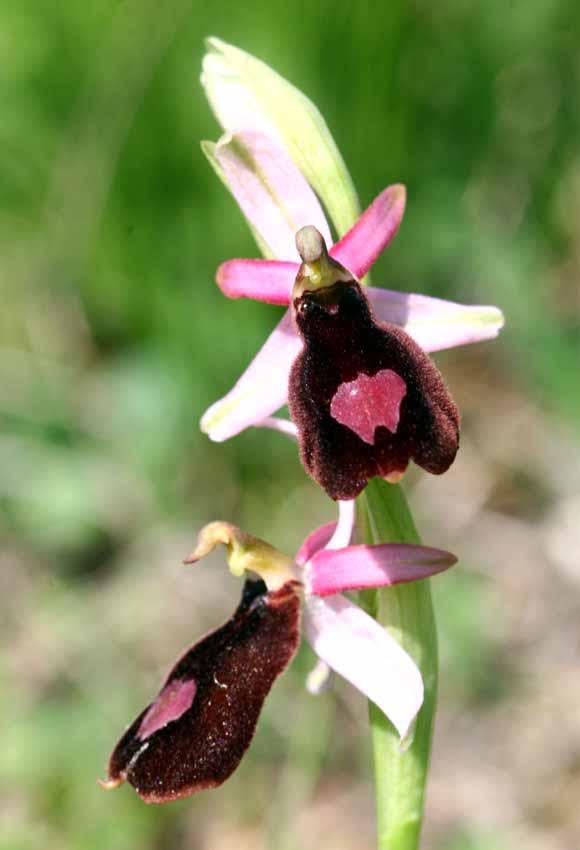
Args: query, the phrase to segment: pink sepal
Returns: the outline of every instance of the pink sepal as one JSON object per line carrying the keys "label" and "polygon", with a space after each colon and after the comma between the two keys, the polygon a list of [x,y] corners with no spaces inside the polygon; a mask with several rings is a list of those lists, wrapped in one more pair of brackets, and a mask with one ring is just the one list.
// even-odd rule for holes
{"label": "pink sepal", "polygon": [[366,274],[382,252],[394,238],[399,228],[405,210],[406,191],[404,186],[397,184],[387,188],[377,197],[340,241],[333,246],[329,254],[360,279]]}
{"label": "pink sepal", "polygon": [[296,565],[304,566],[318,551],[326,546],[331,539],[337,527],[337,522],[331,522],[317,528],[308,535],[303,542],[295,558]]}
{"label": "pink sepal", "polygon": [[323,549],[311,555],[306,566],[306,587],[308,592],[320,596],[327,596],[349,590],[387,586],[423,579],[443,571],[454,565],[457,560],[451,553],[438,549],[408,544],[379,544],[377,545],[355,545],[340,549]]}
{"label": "pink sepal", "polygon": [[292,287],[299,268],[297,263],[270,260],[250,259],[233,259],[220,264],[216,274],[216,282],[223,293],[228,297],[234,299],[244,297],[272,304],[285,306],[289,304]]}

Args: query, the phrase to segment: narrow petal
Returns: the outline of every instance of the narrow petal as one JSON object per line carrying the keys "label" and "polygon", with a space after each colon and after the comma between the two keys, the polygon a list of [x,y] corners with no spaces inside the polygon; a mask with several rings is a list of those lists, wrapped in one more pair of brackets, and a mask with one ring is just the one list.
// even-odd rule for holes
{"label": "narrow petal", "polygon": [[326,600],[307,596],[305,607],[305,627],[307,637],[317,655],[333,669],[379,706],[396,728],[401,738],[405,736],[423,701],[423,685],[421,675],[415,663],[391,635],[361,609],[341,595]]}
{"label": "narrow petal", "polygon": [[445,300],[417,294],[408,294],[379,288],[369,287],[366,291],[373,308],[376,319],[400,325],[425,351],[430,352],[496,338],[504,325],[504,318],[502,312],[494,306],[468,306]]}
{"label": "narrow petal", "polygon": [[268,428],[284,434],[294,440],[297,440],[298,433],[296,425],[293,422],[282,417],[269,416],[259,422],[256,422],[254,427],[264,428]]}
{"label": "narrow petal", "polygon": [[405,186],[398,184],[387,188],[378,196],[341,240],[330,251],[331,256],[347,268],[359,279],[366,274],[382,252],[390,243],[397,233],[404,213],[406,198]]}
{"label": "narrow petal", "polygon": [[279,143],[267,136],[256,132],[244,131],[234,136],[227,134],[216,144],[204,141],[202,148],[219,175],[235,198],[257,237],[260,245],[266,247],[268,254],[277,258],[291,260],[296,257],[295,234],[302,226],[313,224],[330,240],[330,233],[318,199],[302,174]]}
{"label": "narrow petal", "polygon": [[301,342],[293,327],[291,315],[288,311],[230,392],[211,406],[203,416],[200,424],[201,430],[216,442],[221,442],[237,434],[246,428],[259,422],[272,414],[286,403],[289,374],[293,363],[301,348]]}
{"label": "narrow petal", "polygon": [[352,538],[355,522],[355,500],[338,501],[339,519],[331,539],[327,543],[325,548],[332,550],[340,549],[349,546]]}
{"label": "narrow petal", "polygon": [[299,268],[297,263],[286,262],[273,260],[249,259],[234,259],[223,263],[217,270],[216,281],[222,292],[228,297],[234,299],[244,297],[272,304],[287,306],[290,302],[293,283]]}
{"label": "narrow petal", "polygon": [[339,151],[319,110],[305,95],[267,65],[251,55],[212,36],[207,42],[208,51],[203,60],[202,83],[213,111],[223,128],[233,133],[251,128],[277,139],[322,200],[338,232],[344,234],[354,222],[358,213],[358,201],[352,181]]}
{"label": "narrow petal", "polygon": [[324,548],[331,539],[338,525],[336,522],[331,522],[317,528],[306,537],[301,546],[295,558],[295,563],[299,566],[304,566],[319,550]]}
{"label": "narrow petal", "polygon": [[355,545],[333,550],[328,548],[323,549],[312,556],[306,568],[306,585],[309,592],[321,596],[326,596],[349,590],[387,586],[423,579],[443,571],[454,565],[457,559],[451,553],[433,548],[407,544],[382,544],[378,545]]}

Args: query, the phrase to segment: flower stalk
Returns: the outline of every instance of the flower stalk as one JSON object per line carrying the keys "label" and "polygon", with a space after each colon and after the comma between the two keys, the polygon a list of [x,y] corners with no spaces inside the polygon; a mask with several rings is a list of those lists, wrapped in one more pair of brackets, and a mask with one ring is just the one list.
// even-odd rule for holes
{"label": "flower stalk", "polygon": [[[369,703],[369,710],[374,758],[377,828],[377,845],[380,850],[417,850],[420,839],[437,693],[438,654],[436,628],[429,579],[363,593],[367,609],[399,642],[416,662],[422,674],[424,686],[424,700],[414,728],[402,745],[394,727],[374,703]],[[419,537],[402,489],[375,478],[358,499],[358,526],[361,539],[370,544],[395,541],[419,544]]]}

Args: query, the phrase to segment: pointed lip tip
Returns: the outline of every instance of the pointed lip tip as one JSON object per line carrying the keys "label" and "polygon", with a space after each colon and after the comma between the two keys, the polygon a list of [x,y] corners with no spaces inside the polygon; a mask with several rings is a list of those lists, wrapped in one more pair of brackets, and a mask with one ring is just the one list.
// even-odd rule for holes
{"label": "pointed lip tip", "polygon": [[202,558],[196,555],[196,548],[191,553],[182,560],[183,565],[187,566],[198,563]]}
{"label": "pointed lip tip", "polygon": [[98,778],[96,783],[104,790],[109,791],[114,790],[122,785],[125,781],[124,777],[119,776],[115,778],[109,778],[105,780]]}

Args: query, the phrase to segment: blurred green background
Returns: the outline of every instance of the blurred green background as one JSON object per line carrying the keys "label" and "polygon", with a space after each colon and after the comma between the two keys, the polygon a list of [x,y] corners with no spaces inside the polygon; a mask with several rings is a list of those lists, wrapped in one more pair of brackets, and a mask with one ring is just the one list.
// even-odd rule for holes
{"label": "blurred green background", "polygon": [[249,229],[199,151],[199,139],[219,136],[198,82],[204,35],[215,34],[258,55],[305,91],[321,107],[366,205],[388,182],[405,182],[410,198],[400,235],[376,267],[374,283],[476,303],[498,303],[509,322],[500,341],[444,353],[437,358],[464,415],[463,451],[443,480],[412,473],[406,485],[425,540],[459,553],[460,567],[435,581],[441,638],[442,686],[424,845],[439,850],[567,850],[580,845],[580,598],[579,308],[580,304],[580,8],[575,0],[380,3],[232,3],[136,0],[2,0],[0,7],[0,292],[0,519],[3,541],[0,580],[1,677],[0,846],[3,850],[162,850],[351,850],[374,846],[373,806],[364,700],[340,683],[325,697],[308,697],[302,683],[313,657],[306,649],[269,698],[255,742],[238,772],[222,789],[164,807],[145,807],[128,787],[107,795],[96,784],[119,732],[154,693],[176,653],[229,614],[240,589],[216,559],[193,570],[180,566],[202,522],[228,518],[292,553],[314,523],[332,519],[333,507],[304,476],[289,440],[253,430],[224,445],[213,445],[196,430],[200,414],[231,385],[278,318],[277,308],[223,299],[212,280],[219,261],[256,254]]}

